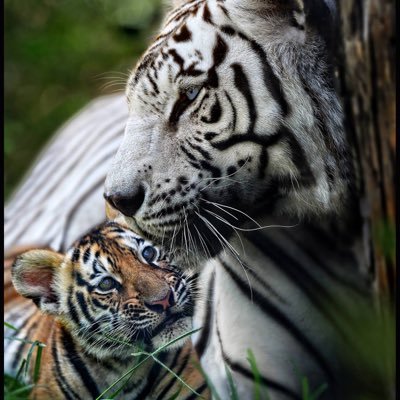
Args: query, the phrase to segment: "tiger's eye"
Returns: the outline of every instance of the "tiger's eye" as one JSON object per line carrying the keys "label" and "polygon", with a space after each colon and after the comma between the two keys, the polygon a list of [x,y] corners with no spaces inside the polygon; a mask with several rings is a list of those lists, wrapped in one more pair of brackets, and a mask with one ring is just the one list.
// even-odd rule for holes
{"label": "tiger's eye", "polygon": [[151,263],[155,258],[157,254],[157,252],[155,248],[151,246],[146,246],[142,251],[142,257],[149,263]]}
{"label": "tiger's eye", "polygon": [[189,89],[185,92],[185,94],[188,99],[188,100],[192,101],[196,98],[200,91],[200,88],[194,87],[193,87]]}
{"label": "tiger's eye", "polygon": [[116,287],[117,284],[115,280],[109,277],[106,277],[101,280],[98,285],[98,288],[104,291],[107,291],[112,289]]}

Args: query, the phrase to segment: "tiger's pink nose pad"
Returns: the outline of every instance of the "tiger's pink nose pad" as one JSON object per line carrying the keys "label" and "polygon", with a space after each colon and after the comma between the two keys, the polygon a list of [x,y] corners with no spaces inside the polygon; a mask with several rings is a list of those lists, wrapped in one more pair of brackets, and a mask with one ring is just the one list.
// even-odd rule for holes
{"label": "tiger's pink nose pad", "polygon": [[155,301],[150,302],[146,302],[144,303],[146,307],[152,311],[159,313],[163,313],[164,312],[175,304],[173,291],[171,289],[168,294],[163,298]]}

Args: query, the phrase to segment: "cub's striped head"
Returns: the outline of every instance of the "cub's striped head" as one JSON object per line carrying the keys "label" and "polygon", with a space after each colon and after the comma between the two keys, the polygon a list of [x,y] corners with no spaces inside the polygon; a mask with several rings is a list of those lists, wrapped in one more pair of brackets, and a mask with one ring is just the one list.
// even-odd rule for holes
{"label": "cub's striped head", "polygon": [[196,277],[186,270],[184,274],[175,266],[171,264],[167,256],[163,251],[146,241],[129,229],[114,223],[106,223],[93,230],[73,245],[65,255],[48,250],[31,250],[18,257],[13,266],[12,279],[16,290],[22,295],[33,300],[43,312],[56,316],[88,352],[102,358],[129,356],[130,353],[122,342],[149,348],[157,348],[191,329]]}
{"label": "cub's striped head", "polygon": [[255,218],[261,215],[281,214],[303,216],[337,215],[345,209],[352,178],[349,157],[342,124],[342,112],[332,84],[333,76],[328,61],[328,32],[333,21],[333,2],[263,0],[194,0],[183,2],[167,16],[163,29],[144,55],[129,79],[126,92],[130,111],[124,138],[106,180],[105,196],[109,203],[124,215],[124,221],[155,240],[174,239],[174,244],[194,242],[198,250],[218,251],[218,236],[227,237],[232,231],[231,226],[245,222],[244,212]]}

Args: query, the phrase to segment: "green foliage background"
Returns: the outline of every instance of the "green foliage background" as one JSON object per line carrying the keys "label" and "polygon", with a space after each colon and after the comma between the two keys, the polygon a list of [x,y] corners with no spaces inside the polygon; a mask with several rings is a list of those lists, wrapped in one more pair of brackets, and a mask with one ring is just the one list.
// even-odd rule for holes
{"label": "green foliage background", "polygon": [[[14,188],[33,161],[38,152],[56,129],[84,105],[95,97],[123,89],[120,73],[126,73],[133,68],[139,56],[145,49],[161,18],[163,11],[161,0],[5,0],[4,6],[5,38],[5,81],[4,106],[5,198],[7,199]],[[116,80],[114,85],[106,85]]]}

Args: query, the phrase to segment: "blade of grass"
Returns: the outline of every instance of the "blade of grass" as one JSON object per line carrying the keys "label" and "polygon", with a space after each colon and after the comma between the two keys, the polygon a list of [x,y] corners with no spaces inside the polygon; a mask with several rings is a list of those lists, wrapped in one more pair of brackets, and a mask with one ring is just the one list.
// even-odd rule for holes
{"label": "blade of grass", "polygon": [[104,336],[108,339],[117,343],[124,344],[130,347],[135,347],[132,343],[125,341],[121,339],[118,339],[107,334],[104,334]]}
{"label": "blade of grass", "polygon": [[40,369],[41,361],[42,357],[42,353],[43,347],[41,346],[37,346],[37,350],[35,363],[34,370],[34,375],[33,379],[34,383],[37,383],[39,379]]}
{"label": "blade of grass", "polygon": [[204,371],[200,364],[200,363],[193,361],[193,364],[197,370],[201,373],[207,384],[207,385],[211,392],[214,400],[221,400],[221,398],[218,393],[215,387],[211,381],[208,376]]}
{"label": "blade of grass", "polygon": [[231,391],[231,400],[239,400],[239,399],[235,384],[233,380],[232,374],[228,366],[225,363],[225,368],[228,379],[229,386]]}
{"label": "blade of grass", "polygon": [[303,376],[301,380],[302,386],[302,399],[305,400],[310,400],[309,385],[309,383],[307,377]]}
{"label": "blade of grass", "polygon": [[164,345],[159,348],[150,354],[155,355],[162,351],[173,344],[177,343],[177,342],[186,337],[190,336],[195,333],[201,330],[203,328],[197,328],[179,336],[176,338],[168,342]]}
{"label": "blade of grass", "polygon": [[21,388],[16,389],[11,392],[7,393],[11,396],[11,395],[15,395],[23,393],[27,391],[29,391],[35,387],[35,384],[29,384]]}
{"label": "blade of grass", "polygon": [[328,387],[328,384],[324,383],[318,388],[316,390],[312,395],[311,393],[310,400],[317,400],[322,394],[322,393],[326,391]]}
{"label": "blade of grass", "polygon": [[265,394],[265,398],[263,395],[264,398],[268,400],[270,399],[268,393],[267,389],[265,386],[265,393],[264,392],[262,393],[261,388],[264,386],[262,382],[261,375],[261,374],[257,366],[256,360],[254,355],[250,348],[249,350],[248,348],[248,355],[247,359],[251,367],[252,372],[254,377],[254,399],[259,400],[261,400],[261,395]]}
{"label": "blade of grass", "polygon": [[38,345],[41,344],[39,341],[35,341],[31,346],[26,357],[25,373],[25,377],[28,373],[28,370],[31,360],[33,353],[33,352]]}
{"label": "blade of grass", "polygon": [[21,363],[21,365],[16,375],[16,378],[14,379],[18,380],[20,379],[20,375],[21,375],[23,370],[26,363],[26,359],[23,359]]}
{"label": "blade of grass", "polygon": [[297,378],[301,381],[302,391],[302,400],[317,400],[320,396],[328,387],[329,386],[325,383],[321,384],[321,386],[317,388],[315,392],[314,393],[310,392],[310,388],[308,378],[301,373],[300,369],[295,361],[296,360],[291,359],[290,361],[292,365],[294,373],[296,374]]}
{"label": "blade of grass", "polygon": [[9,328],[13,330],[18,331],[19,329],[8,323],[4,321],[4,325]]}
{"label": "blade of grass", "polygon": [[18,341],[28,344],[35,345],[42,347],[46,347],[46,345],[45,344],[38,341],[31,341],[26,339],[15,337],[5,336],[7,337],[3,337],[6,339]]}
{"label": "blade of grass", "polygon": [[178,397],[182,390],[182,386],[180,386],[178,390],[178,391],[173,394],[172,395],[168,400],[174,400],[178,399]]}

